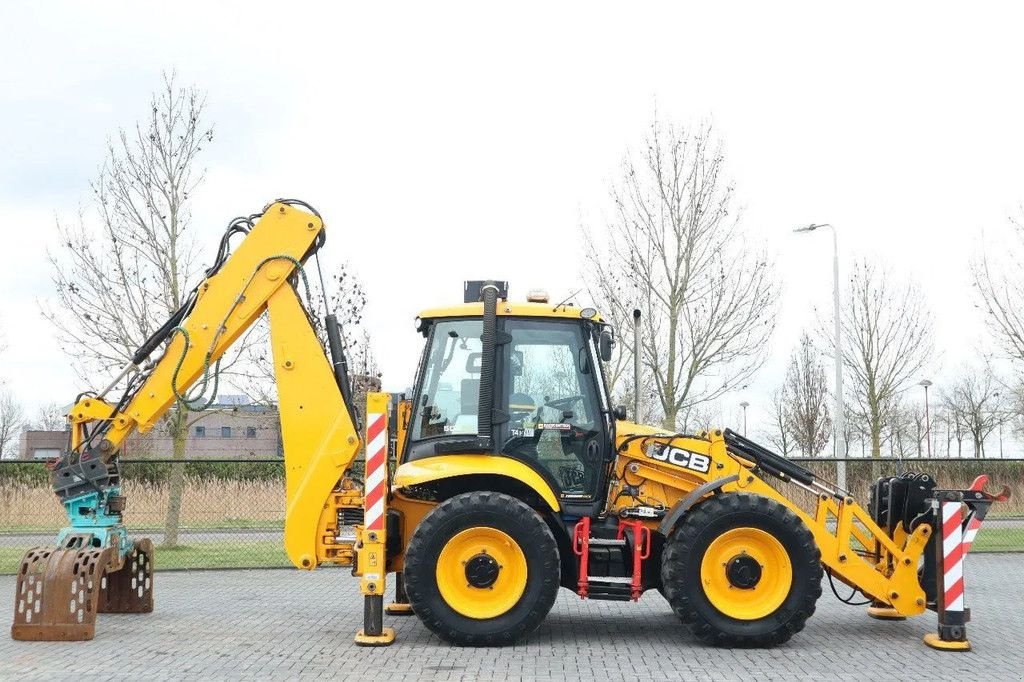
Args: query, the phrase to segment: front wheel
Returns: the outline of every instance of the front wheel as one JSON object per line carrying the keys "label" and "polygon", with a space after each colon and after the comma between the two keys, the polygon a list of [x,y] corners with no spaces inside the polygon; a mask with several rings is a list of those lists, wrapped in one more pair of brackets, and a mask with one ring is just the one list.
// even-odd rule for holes
{"label": "front wheel", "polygon": [[783,643],[803,628],[821,594],[822,571],[819,552],[812,534],[799,517],[783,505],[764,496],[742,493],[728,493],[715,496],[701,503],[682,520],[666,543],[662,564],[662,578],[664,593],[674,611],[700,640],[709,644],[732,647],[768,647]]}
{"label": "front wheel", "polygon": [[552,607],[560,584],[560,566],[557,546],[551,530],[537,512],[512,496],[491,492],[473,492],[456,496],[442,503],[427,515],[414,532],[406,550],[404,573],[406,591],[413,609],[428,628],[447,641],[463,646],[494,646],[514,643],[536,629]]}

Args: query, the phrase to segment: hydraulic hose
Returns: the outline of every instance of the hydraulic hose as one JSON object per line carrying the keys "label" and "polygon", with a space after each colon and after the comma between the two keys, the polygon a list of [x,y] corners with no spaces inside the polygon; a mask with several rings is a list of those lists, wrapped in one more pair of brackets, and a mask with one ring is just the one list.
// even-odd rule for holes
{"label": "hydraulic hose", "polygon": [[326,316],[325,321],[329,349],[335,378],[352,422],[358,430],[362,429],[354,404],[348,370],[348,364],[336,314],[331,313]]}

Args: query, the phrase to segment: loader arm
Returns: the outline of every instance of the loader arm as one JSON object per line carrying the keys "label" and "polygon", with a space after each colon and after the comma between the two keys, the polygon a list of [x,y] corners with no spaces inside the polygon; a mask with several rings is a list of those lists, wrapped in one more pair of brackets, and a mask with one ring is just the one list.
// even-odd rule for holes
{"label": "loader arm", "polygon": [[[149,431],[177,402],[187,409],[182,396],[198,382],[205,391],[220,358],[264,313],[268,314],[286,471],[285,547],[290,560],[298,567],[311,569],[330,554],[323,547],[317,552],[318,528],[331,494],[350,467],[361,445],[353,407],[346,398],[344,370],[337,372],[327,357],[295,288],[306,282],[300,265],[324,242],[322,218],[287,202],[276,202],[267,207],[232,253],[196,288],[194,302],[173,328],[166,328],[167,348],[149,364],[137,355],[126,369],[129,388],[117,405],[92,395],[80,399],[68,413],[72,428],[71,446],[53,468],[54,488],[68,509],[72,530],[68,534],[117,518],[116,538],[101,539],[100,543],[119,542],[123,552],[127,542],[115,510],[120,505],[115,457],[130,434]],[[355,505],[359,492],[349,489],[347,496]],[[159,343],[147,343],[154,356]]]}

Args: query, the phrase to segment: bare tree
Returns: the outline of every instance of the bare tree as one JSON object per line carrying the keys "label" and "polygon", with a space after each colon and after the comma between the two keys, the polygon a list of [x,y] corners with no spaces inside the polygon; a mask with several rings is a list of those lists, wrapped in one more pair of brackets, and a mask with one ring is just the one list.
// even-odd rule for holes
{"label": "bare tree", "polygon": [[[44,306],[44,316],[56,326],[63,348],[77,371],[87,382],[123,366],[150,335],[183,304],[190,291],[189,283],[197,274],[196,250],[191,235],[191,197],[204,177],[198,161],[204,146],[212,141],[214,129],[204,123],[205,96],[194,87],[179,88],[172,74],[165,76],[161,89],[152,96],[147,116],[131,130],[121,130],[115,139],[108,141],[106,159],[91,187],[99,224],[90,229],[83,215],[77,226],[59,225],[63,248],[50,256],[56,293],[55,305]],[[184,460],[191,420],[189,411],[179,406],[169,411],[160,424],[172,439],[174,460]],[[170,498],[165,523],[164,546],[176,546],[184,470],[179,464],[170,470]]]}
{"label": "bare tree", "polygon": [[[776,287],[766,255],[754,249],[739,227],[733,208],[733,186],[725,179],[723,149],[707,126],[690,130],[654,122],[643,150],[624,160],[621,180],[610,192],[615,211],[603,235],[590,235],[586,267],[591,292],[613,319],[622,321],[634,307],[642,309],[643,337],[639,351],[656,389],[664,428],[679,429],[691,409],[745,384],[763,363],[774,324],[774,295]],[[621,334],[624,368],[632,362],[629,334]]]}
{"label": "bare tree", "polygon": [[616,330],[616,337],[611,361],[603,363],[612,394],[621,400],[623,395],[622,383],[632,380],[633,354],[633,333],[632,311],[636,306],[637,297],[633,281],[618,269],[602,267],[604,257],[591,233],[584,229],[583,233],[587,251],[586,271],[591,275],[587,282],[587,293],[598,309],[603,319]]}
{"label": "bare tree", "polygon": [[815,456],[823,450],[829,438],[832,422],[827,403],[829,394],[826,373],[819,354],[814,347],[808,334],[803,333],[798,347],[792,355],[785,379],[783,394],[785,405],[785,417],[796,444],[804,456]]}
{"label": "bare tree", "polygon": [[[898,396],[931,358],[933,347],[931,314],[919,289],[913,284],[895,284],[888,273],[865,260],[854,265],[847,296],[848,303],[842,310],[842,327],[844,338],[843,364],[850,379],[851,411],[865,422],[870,436],[871,456],[880,457],[883,428],[897,404]],[[830,345],[832,335],[823,324],[822,336]]]}
{"label": "bare tree", "polygon": [[21,430],[24,425],[24,412],[21,404],[17,401],[12,392],[7,389],[0,389],[0,459],[17,457],[17,452]]}
{"label": "bare tree", "polygon": [[881,438],[882,445],[893,454],[899,457],[922,456],[922,441],[924,434],[924,418],[923,411],[916,404],[912,404],[897,398],[895,402],[887,412],[887,418],[882,427]]}
{"label": "bare tree", "polygon": [[1024,364],[1024,274],[1024,261],[1021,250],[1024,245],[1024,206],[1021,206],[1021,217],[1013,217],[1009,219],[1017,241],[1017,246],[994,251],[982,250],[972,264],[973,279],[989,326],[1009,357],[1018,364]]}
{"label": "bare tree", "polygon": [[65,431],[69,428],[65,412],[62,408],[55,403],[49,403],[40,406],[37,411],[36,416],[31,425],[33,429],[44,431]]}
{"label": "bare tree", "polygon": [[[327,354],[327,333],[321,316],[331,311],[335,315],[341,328],[342,344],[348,360],[350,374],[380,378],[380,373],[373,347],[372,337],[363,322],[367,298],[362,282],[349,264],[343,263],[330,276],[324,284],[326,291],[320,290],[313,294],[309,312],[318,337]],[[246,347],[247,360],[242,368],[236,371],[243,388],[254,401],[266,405],[276,405],[275,371],[267,343],[253,343]]]}
{"label": "bare tree", "polygon": [[943,452],[945,452],[945,457],[949,457],[952,439],[952,433],[949,427],[948,414],[940,400],[934,401],[930,408],[932,452],[935,458],[941,457]]}
{"label": "bare tree", "polygon": [[943,396],[942,400],[944,408],[951,414],[959,427],[959,431],[970,436],[973,446],[975,457],[983,457],[985,452],[985,440],[1005,419],[1007,399],[990,368],[987,367],[980,371],[966,371],[957,379]]}
{"label": "bare tree", "polygon": [[[967,437],[968,433],[966,420],[962,416],[966,413],[962,410],[949,408],[949,403],[957,398],[951,396],[943,397],[943,404],[946,417],[946,423],[948,431],[947,438],[949,440],[955,441],[957,446],[957,458],[963,457],[963,442]],[[950,457],[949,443],[947,443],[947,457]]]}
{"label": "bare tree", "polygon": [[789,401],[786,395],[786,385],[773,391],[770,403],[772,410],[772,422],[770,427],[764,431],[764,435],[768,442],[781,452],[782,456],[788,456],[795,448],[794,439],[790,432],[790,421],[788,417],[787,406]]}

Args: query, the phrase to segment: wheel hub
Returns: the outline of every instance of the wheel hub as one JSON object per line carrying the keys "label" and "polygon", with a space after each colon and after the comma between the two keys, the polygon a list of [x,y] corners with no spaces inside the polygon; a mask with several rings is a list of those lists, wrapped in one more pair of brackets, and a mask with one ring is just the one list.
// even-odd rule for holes
{"label": "wheel hub", "polygon": [[744,589],[753,589],[760,581],[762,573],[762,567],[753,557],[744,554],[735,557],[729,561],[726,570],[726,575],[731,585],[737,588]]}
{"label": "wheel hub", "polygon": [[465,565],[465,575],[468,584],[473,587],[483,589],[492,587],[497,580],[501,567],[494,558],[485,553],[479,553],[469,559]]}

